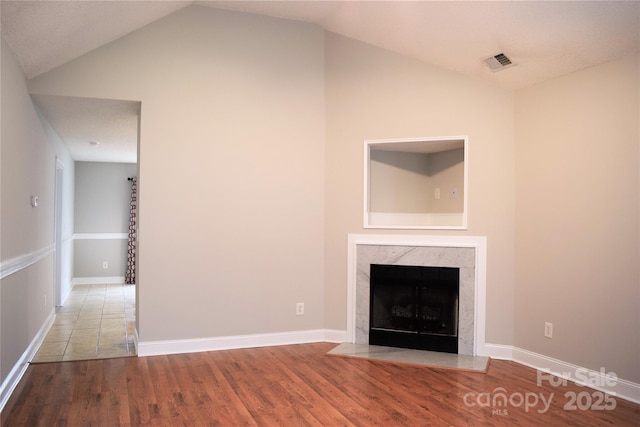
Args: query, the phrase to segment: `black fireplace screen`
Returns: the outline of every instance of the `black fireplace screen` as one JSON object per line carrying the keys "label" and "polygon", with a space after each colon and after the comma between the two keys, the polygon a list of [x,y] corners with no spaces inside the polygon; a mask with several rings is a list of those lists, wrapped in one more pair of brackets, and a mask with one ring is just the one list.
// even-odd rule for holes
{"label": "black fireplace screen", "polygon": [[386,265],[372,264],[370,272],[370,344],[422,349],[457,353],[459,286],[459,268]]}

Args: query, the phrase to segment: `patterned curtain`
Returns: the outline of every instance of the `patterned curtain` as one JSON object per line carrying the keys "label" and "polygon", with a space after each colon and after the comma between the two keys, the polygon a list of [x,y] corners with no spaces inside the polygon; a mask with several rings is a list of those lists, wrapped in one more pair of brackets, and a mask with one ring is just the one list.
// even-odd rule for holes
{"label": "patterned curtain", "polygon": [[125,281],[126,284],[134,284],[136,279],[135,274],[136,243],[137,217],[137,177],[129,178],[131,185],[131,190],[130,213],[128,235],[127,266]]}

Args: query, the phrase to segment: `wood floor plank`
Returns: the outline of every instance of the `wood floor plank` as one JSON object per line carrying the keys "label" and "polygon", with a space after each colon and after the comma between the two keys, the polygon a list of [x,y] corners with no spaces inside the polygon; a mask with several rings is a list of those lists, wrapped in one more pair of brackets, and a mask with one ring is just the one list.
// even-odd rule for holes
{"label": "wood floor plank", "polygon": [[[438,369],[351,358],[331,357],[325,355],[335,344],[316,343],[296,345],[162,356],[38,364],[30,366],[2,413],[2,426],[247,426],[474,426],[509,425],[526,427],[543,425],[592,426],[640,426],[640,406],[616,397],[613,410],[580,409],[567,411],[565,394],[598,393],[594,390],[569,383],[557,387],[549,384],[537,384],[536,370],[511,362],[494,360],[486,373]],[[540,403],[527,407],[516,399],[505,403],[496,398],[501,392],[506,397],[543,397],[550,400],[545,408]]]}
{"label": "wood floor plank", "polygon": [[[361,405],[351,396],[344,391],[343,385],[349,381],[345,378],[351,376],[352,372],[347,366],[348,361],[344,358],[340,364],[335,364],[330,366],[326,366],[313,358],[308,358],[300,353],[301,348],[292,346],[294,352],[294,356],[287,358],[293,360],[306,360],[306,365],[309,369],[298,369],[296,372],[297,376],[305,383],[309,385],[318,396],[325,401],[328,407],[341,408],[340,412],[347,418],[352,426],[356,423],[364,423],[361,425],[380,425],[382,422],[375,414],[367,410],[367,407]],[[333,378],[329,379],[332,374]]]}
{"label": "wood floor plank", "polygon": [[[299,369],[312,369],[313,363],[309,364],[307,359],[292,357],[291,353],[285,353],[283,358],[278,358],[278,352],[270,351],[268,355],[264,357],[265,363],[275,367],[279,375],[278,383],[285,389],[284,395],[291,396],[288,400],[292,406],[296,406],[299,411],[306,410],[323,426],[329,425],[336,426],[349,424],[349,420],[334,407],[326,405],[326,401],[322,398],[305,382],[299,381],[299,376],[295,373]],[[297,361],[293,365],[291,361]]]}

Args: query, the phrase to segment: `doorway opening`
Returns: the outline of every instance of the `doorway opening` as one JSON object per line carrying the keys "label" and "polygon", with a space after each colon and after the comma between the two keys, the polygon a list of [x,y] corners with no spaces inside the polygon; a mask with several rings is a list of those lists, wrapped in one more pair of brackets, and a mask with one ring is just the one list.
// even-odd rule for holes
{"label": "doorway opening", "polygon": [[141,102],[137,101],[31,94],[34,104],[67,149],[69,161],[64,152],[56,161],[54,199],[54,243],[55,249],[53,287],[53,299],[56,309],[56,315],[52,326],[36,357],[36,361],[76,360],[67,352],[73,349],[78,357],[83,359],[117,357],[136,354],[137,282],[125,285],[125,273],[127,269],[130,202],[130,187],[127,177],[138,176],[138,148],[140,136]]}

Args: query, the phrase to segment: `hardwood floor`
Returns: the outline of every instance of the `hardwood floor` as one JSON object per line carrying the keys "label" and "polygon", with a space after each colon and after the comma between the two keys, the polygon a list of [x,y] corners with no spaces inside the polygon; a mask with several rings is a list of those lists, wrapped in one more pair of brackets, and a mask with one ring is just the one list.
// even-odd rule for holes
{"label": "hardwood floor", "polygon": [[[563,425],[586,426],[637,426],[640,422],[640,406],[618,398],[600,402],[600,411],[596,391],[571,384],[555,387],[546,382],[537,386],[537,371],[512,362],[493,360],[486,374],[473,372],[428,368],[325,355],[335,344],[315,343],[297,345],[162,356],[37,364],[30,366],[2,415],[2,426],[324,426],[438,426],[509,425],[520,426]],[[575,403],[586,409],[567,410],[566,405],[572,403],[565,393],[581,396]],[[501,391],[507,402],[498,400]]]}

